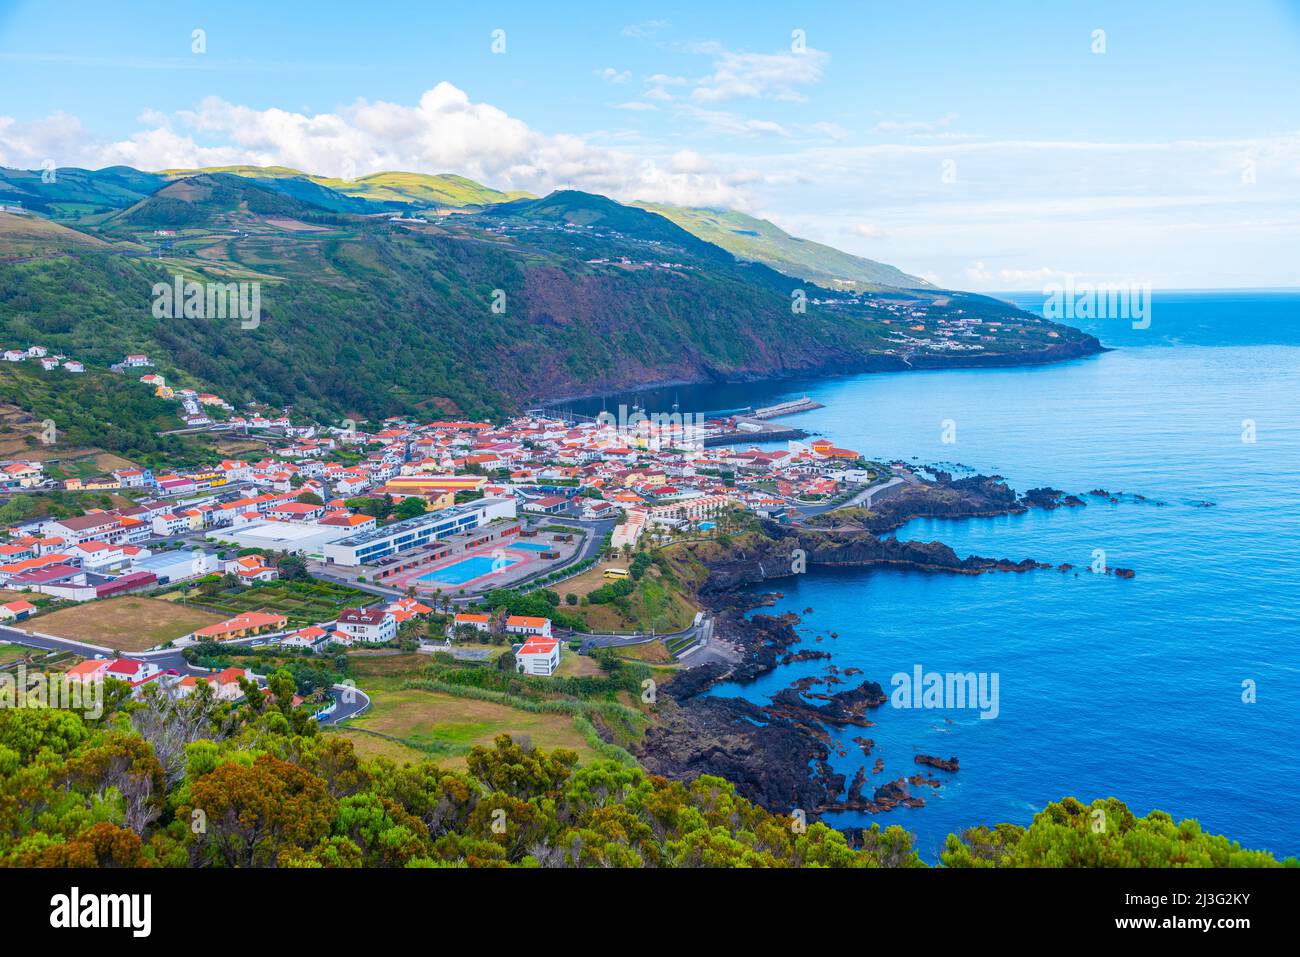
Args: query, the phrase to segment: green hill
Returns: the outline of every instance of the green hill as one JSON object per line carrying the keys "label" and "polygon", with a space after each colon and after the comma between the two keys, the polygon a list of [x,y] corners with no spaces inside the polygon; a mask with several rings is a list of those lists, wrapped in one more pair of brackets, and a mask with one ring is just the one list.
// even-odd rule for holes
{"label": "green hill", "polygon": [[135,227],[178,228],[205,226],[238,215],[260,217],[276,216],[293,217],[315,214],[320,208],[269,189],[240,177],[227,174],[202,174],[169,183],[151,195],[114,214],[103,222],[104,227],[125,226]]}
{"label": "green hill", "polygon": [[32,215],[22,215],[0,212],[0,259],[40,256],[79,250],[86,247],[106,247],[106,243],[85,233],[70,229],[55,222]]}
{"label": "green hill", "polygon": [[[93,171],[70,168],[56,169],[53,183],[44,183],[41,171],[0,170],[0,202],[21,203],[23,208],[66,219],[121,210],[157,195],[171,183],[205,177],[248,180],[265,192],[280,194],[320,210],[339,213],[368,214],[405,211],[413,206],[473,210],[499,205],[511,206],[510,214],[546,217],[550,196],[534,207],[516,205],[521,201],[537,199],[527,194],[494,189],[459,175],[384,171],[350,180],[315,175],[287,167],[234,165],[193,169],[166,169],[153,174],[119,166]],[[897,268],[789,235],[770,222],[732,211],[634,203],[638,207],[659,214],[703,241],[725,250],[742,261],[762,263],[790,277],[841,290],[930,289],[930,284]],[[184,209],[158,202],[116,218],[119,224],[188,226]],[[606,210],[600,215],[617,218],[625,214]],[[626,211],[630,208],[607,200],[611,207]],[[170,199],[174,194],[161,192],[160,200]],[[654,231],[641,222],[637,229]],[[265,200],[257,206],[270,208]]]}
{"label": "green hill", "polygon": [[455,207],[462,207],[506,202],[520,198],[528,198],[529,194],[517,192],[503,192],[482,185],[465,177],[451,174],[430,175],[414,173],[392,172],[361,177],[351,183],[343,181],[325,181],[325,185],[344,193],[369,199]]}
{"label": "green hill", "polygon": [[598,228],[608,234],[646,244],[658,244],[687,251],[711,261],[726,261],[718,247],[674,223],[637,207],[624,205],[602,196],[574,190],[562,190],[540,199],[514,201],[485,211],[484,216],[498,217],[533,223],[547,223],[587,229]]}
{"label": "green hill", "polygon": [[164,177],[118,165],[95,171],[66,167],[53,170],[22,170],[0,167],[0,203],[21,205],[24,210],[56,217],[71,217],[123,208],[153,193],[167,182]]}
{"label": "green hill", "polygon": [[405,172],[381,172],[349,180],[313,175],[283,167],[228,166],[189,170],[163,170],[159,175],[173,179],[191,177],[195,175],[221,173],[242,176],[261,181],[305,181],[339,194],[382,204],[414,204],[432,206],[463,207],[507,202],[519,198],[529,198],[528,194],[495,190],[462,176],[451,174],[435,175]]}
{"label": "green hill", "polygon": [[770,222],[733,211],[714,209],[689,208],[639,202],[633,205],[656,212],[700,238],[729,251],[739,259],[763,263],[784,274],[819,284],[827,288],[868,290],[889,287],[912,289],[932,289],[931,284],[892,266],[846,253],[829,246],[791,236]]}
{"label": "green hill", "polygon": [[[79,220],[66,235],[87,239],[76,251],[8,264],[0,272],[0,342],[6,347],[40,343],[104,369],[129,352],[148,352],[168,379],[212,390],[233,403],[260,402],[317,417],[378,417],[407,413],[490,415],[536,403],[657,383],[772,378],[833,372],[1048,361],[1097,351],[1096,340],[982,296],[896,289],[868,297],[822,291],[757,262],[742,260],[654,212],[584,192],[570,191],[401,221],[338,210],[340,192],[279,169],[261,178],[220,171],[177,179],[121,210]],[[199,282],[260,282],[260,316],[255,328],[217,319],[164,319],[153,316],[151,289],[180,275]],[[1002,320],[963,352],[928,350],[915,326],[936,330],[957,317]],[[310,187],[316,203],[272,186]],[[95,238],[135,242],[97,248]]]}

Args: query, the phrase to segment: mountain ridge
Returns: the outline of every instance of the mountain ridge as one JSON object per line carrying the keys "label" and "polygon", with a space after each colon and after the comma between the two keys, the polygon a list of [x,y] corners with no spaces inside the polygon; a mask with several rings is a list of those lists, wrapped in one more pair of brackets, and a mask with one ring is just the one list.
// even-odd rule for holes
{"label": "mountain ridge", "polygon": [[910,289],[936,289],[929,281],[905,273],[894,266],[851,254],[824,244],[790,235],[772,222],[732,210],[706,207],[684,207],[637,201],[631,204],[660,214],[692,233],[729,251],[738,258],[762,262],[787,275],[811,281],[832,289],[873,290],[883,286]]}
{"label": "mountain ridge", "polygon": [[[893,289],[868,295],[819,289],[703,240],[658,213],[578,190],[490,205],[467,213],[380,215],[331,210],[235,173],[205,173],[173,180],[125,209],[64,220],[66,247],[15,259],[0,275],[0,336],[5,347],[42,344],[106,369],[127,353],[149,353],[169,382],[216,392],[232,402],[290,406],[320,418],[421,413],[493,415],[568,396],[612,393],[650,384],[747,380],[861,371],[1045,362],[1101,351],[1096,339],[983,296],[957,292]],[[153,314],[150,290],[177,277],[216,284],[261,282],[259,322],[250,328],[209,320],[160,319]],[[74,234],[111,243],[107,248],[73,242]]]}
{"label": "mountain ridge", "polygon": [[[45,171],[0,170],[0,201],[23,202],[40,213],[66,207],[84,214],[91,204],[101,213],[140,201],[174,182],[202,176],[237,176],[252,180],[264,189],[284,194],[330,211],[363,214],[404,211],[412,207],[472,210],[540,198],[517,191],[500,191],[455,173],[428,174],[392,171],[374,173],[352,179],[322,176],[283,166],[234,165],[196,168],[170,168],[148,173],[120,165],[92,171],[67,168],[53,171],[55,183],[43,183]],[[895,267],[788,234],[769,221],[731,210],[636,201],[619,206],[649,210],[743,261],[760,262],[784,274],[832,289],[865,291],[882,288],[934,289],[930,283]]]}

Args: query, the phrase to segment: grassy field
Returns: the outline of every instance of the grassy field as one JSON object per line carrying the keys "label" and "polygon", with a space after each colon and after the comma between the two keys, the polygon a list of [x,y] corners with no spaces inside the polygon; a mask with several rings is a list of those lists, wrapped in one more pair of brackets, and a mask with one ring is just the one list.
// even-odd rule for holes
{"label": "grassy field", "polygon": [[22,658],[26,654],[29,649],[25,647],[5,642],[0,642],[0,667]]}
{"label": "grassy field", "polygon": [[350,587],[325,583],[306,585],[296,582],[275,582],[251,587],[240,586],[213,594],[203,594],[197,589],[190,590],[182,600],[187,604],[222,613],[225,618],[255,611],[283,614],[288,617],[291,625],[303,625],[333,619],[343,607],[373,601],[373,596]]}
{"label": "grassy field", "polygon": [[662,642],[656,640],[642,644],[618,648],[616,652],[620,658],[639,661],[654,665],[665,665],[673,663],[672,657]]}
{"label": "grassy field", "polygon": [[626,569],[630,565],[628,561],[620,559],[615,561],[604,561],[598,563],[579,575],[556,584],[554,588],[561,596],[571,593],[581,597],[586,595],[607,582],[603,575],[605,569],[613,567]]}
{"label": "grassy field", "polygon": [[573,749],[584,762],[597,757],[575,726],[572,715],[553,713],[531,713],[492,702],[455,697],[437,692],[418,690],[395,690],[372,693],[372,709],[350,723],[351,728],[384,734],[383,745],[401,744],[446,767],[463,766],[465,753],[475,745],[489,745],[497,734],[508,733],[518,740],[527,737],[534,746],[548,750],[558,747]]}
{"label": "grassy field", "polygon": [[601,676],[603,672],[596,660],[591,657],[578,654],[565,649],[561,657],[560,665],[556,672],[558,676],[566,677]]}
{"label": "grassy field", "polygon": [[[593,632],[645,632],[652,628],[659,632],[671,632],[687,627],[693,620],[697,610],[679,589],[661,577],[658,569],[652,568],[638,581],[632,594],[612,602],[573,606],[563,605],[563,610],[579,615]],[[583,597],[608,582],[603,577],[604,567],[628,567],[628,561],[617,561],[598,565],[574,578],[556,585],[555,589],[562,597],[570,593]]]}
{"label": "grassy field", "polygon": [[343,729],[332,732],[351,741],[357,754],[364,759],[370,759],[382,757],[393,760],[396,764],[417,763],[430,758],[429,754],[379,735],[357,730]]}
{"label": "grassy field", "polygon": [[353,651],[348,654],[350,669],[359,686],[368,691],[398,688],[406,680],[422,676],[425,669],[433,662],[430,655],[418,653],[383,654],[363,651]]}
{"label": "grassy field", "polygon": [[[408,680],[429,677],[429,669],[443,664],[433,655],[424,652],[396,653],[390,650],[353,649],[347,653],[351,673],[364,689],[398,689]],[[481,663],[460,662],[462,667],[475,667],[494,668],[497,657],[511,654],[511,647],[464,642],[456,644],[457,649],[473,649],[486,651],[489,657]],[[585,664],[578,666],[578,670],[567,671],[561,670],[561,674],[584,675],[601,673],[593,659],[584,659]]]}
{"label": "grassy field", "polygon": [[120,651],[141,651],[183,636],[201,627],[223,620],[222,616],[171,602],[136,596],[125,596],[64,608],[30,620],[26,627],[31,630],[108,647]]}
{"label": "grassy field", "polygon": [[46,220],[28,215],[16,215],[7,213],[0,213],[0,257],[42,256],[74,249],[93,248],[109,248],[103,241]]}

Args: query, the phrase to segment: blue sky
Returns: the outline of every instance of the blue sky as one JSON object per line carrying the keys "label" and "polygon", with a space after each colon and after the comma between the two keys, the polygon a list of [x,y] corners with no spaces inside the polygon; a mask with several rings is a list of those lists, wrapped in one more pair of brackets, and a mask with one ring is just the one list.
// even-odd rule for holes
{"label": "blue sky", "polygon": [[[567,185],[628,199],[731,206],[772,219],[790,230],[964,289],[1033,289],[1063,277],[1175,287],[1300,285],[1300,3],[1265,0],[1234,3],[840,3],[358,4],[0,2],[0,164],[27,167],[124,163],[150,169],[235,162],[280,163],[332,175],[362,175],[382,169],[459,172],[499,187],[541,192]],[[504,31],[504,53],[492,52],[495,30]],[[192,52],[194,30],[203,30],[205,50]]]}

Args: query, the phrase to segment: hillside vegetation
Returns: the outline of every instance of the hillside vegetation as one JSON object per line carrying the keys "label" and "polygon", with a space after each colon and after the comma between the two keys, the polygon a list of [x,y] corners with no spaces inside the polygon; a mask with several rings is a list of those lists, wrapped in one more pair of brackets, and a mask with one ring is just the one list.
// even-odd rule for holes
{"label": "hillside vegetation", "polygon": [[762,263],[786,275],[810,281],[831,289],[877,290],[886,287],[913,289],[933,289],[929,282],[907,274],[893,266],[850,254],[826,245],[791,236],[771,222],[734,211],[702,208],[691,208],[649,203],[635,203],[640,207],[658,213],[699,238],[723,248],[739,259]]}
{"label": "hillside vegetation", "polygon": [[[74,253],[13,263],[0,274],[0,346],[39,344],[105,368],[130,351],[150,354],[169,382],[209,389],[236,403],[259,402],[322,418],[423,413],[487,416],[537,403],[655,383],[765,378],[875,369],[1047,361],[1097,351],[1096,340],[981,296],[895,289],[873,302],[833,296],[758,263],[742,261],[656,213],[573,190],[414,219],[352,210],[353,202],[384,206],[377,200],[349,196],[287,170],[261,170],[261,177],[221,171],[163,180],[157,191],[116,209],[60,221],[88,243]],[[261,308],[255,327],[232,321],[158,318],[153,311],[153,288],[178,276],[201,282],[258,282]],[[1000,321],[982,336],[979,355],[919,354],[900,337],[907,309],[929,309],[928,318],[905,320],[917,336],[945,317],[961,315]],[[435,190],[429,179],[383,174],[358,180],[369,188]],[[128,175],[100,170],[82,182],[60,176],[61,189],[121,188]],[[462,190],[458,199],[480,198],[469,181],[441,176],[436,189]],[[96,238],[116,244],[100,251]]]}
{"label": "hillside vegetation", "polygon": [[379,172],[351,179],[318,176],[283,167],[230,166],[187,170],[172,169],[162,171],[160,175],[172,179],[185,178],[200,174],[227,173],[251,178],[258,182],[304,180],[325,189],[348,196],[383,203],[460,207],[500,203],[520,198],[531,198],[527,193],[498,191],[456,174],[427,174],[404,172]]}
{"label": "hillside vegetation", "polygon": [[[909,834],[899,826],[862,830],[852,846],[845,834],[818,822],[800,827],[737,796],[729,782],[706,774],[688,783],[672,782],[610,759],[580,763],[571,749],[542,750],[504,735],[467,753],[464,770],[443,770],[430,760],[399,764],[387,758],[359,759],[349,738],[320,734],[293,701],[294,679],[281,671],[270,678],[271,695],[237,709],[213,703],[205,689],[170,707],[150,691],[143,702],[129,704],[118,688],[104,717],[91,721],[70,710],[14,708],[0,710],[0,865],[55,867],[742,867],[921,867]],[[1119,801],[1098,802],[1110,824],[1098,834],[1086,807],[1072,800],[1048,806],[1027,830],[1005,825],[950,838],[944,861],[956,866],[1271,866],[1276,860],[1158,812],[1137,819]]]}

